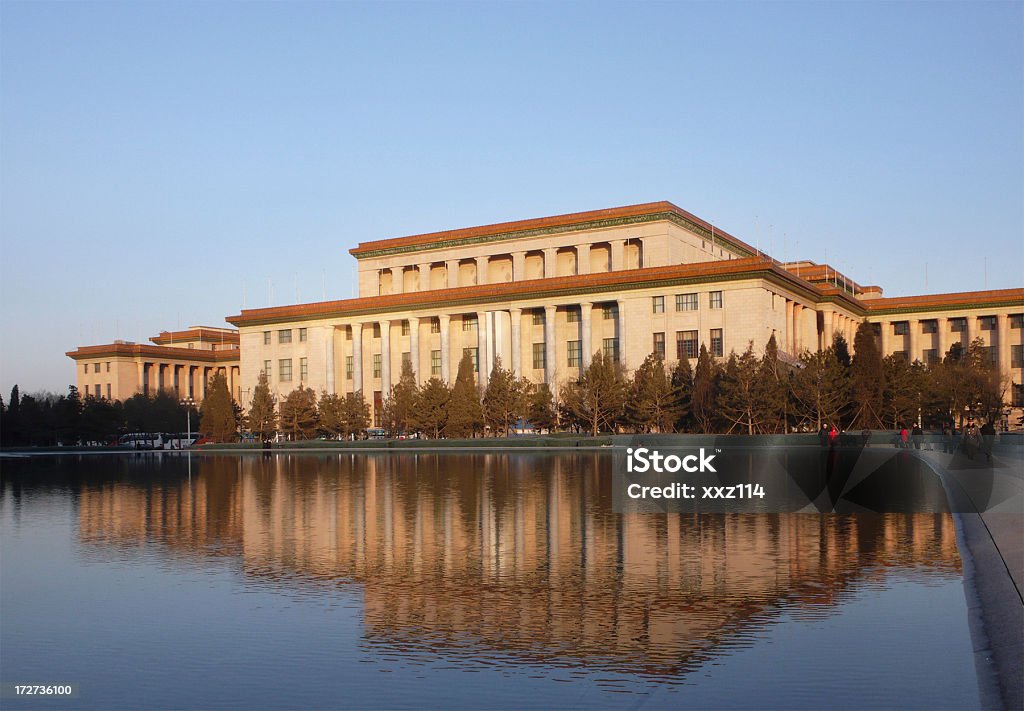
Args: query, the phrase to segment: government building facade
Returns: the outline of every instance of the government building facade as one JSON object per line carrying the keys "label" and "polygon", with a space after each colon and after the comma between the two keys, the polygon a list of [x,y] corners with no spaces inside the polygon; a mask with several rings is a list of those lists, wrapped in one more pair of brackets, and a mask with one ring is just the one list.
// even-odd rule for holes
{"label": "government building facade", "polygon": [[361,243],[350,251],[358,263],[358,298],[248,310],[226,319],[238,328],[241,360],[237,395],[246,408],[262,371],[279,398],[300,384],[331,393],[363,392],[376,415],[406,360],[421,383],[433,375],[451,383],[464,353],[470,354],[479,378],[485,381],[497,358],[517,375],[549,384],[554,392],[585,369],[598,351],[633,370],[653,351],[671,363],[683,354],[695,359],[702,344],[717,358],[743,351],[751,341],[759,353],[774,334],[782,358],[794,362],[801,352],[826,347],[839,332],[852,344],[857,325],[864,320],[873,323],[884,355],[901,352],[910,360],[935,361],[953,345],[981,338],[1007,383],[1007,404],[1024,405],[1022,348],[1024,288],[885,299],[878,286],[863,286],[826,265],[804,262],[782,263],[666,201]]}
{"label": "government building facade", "polygon": [[360,243],[350,251],[358,263],[358,298],[245,310],[226,319],[238,330],[201,328],[159,335],[151,346],[123,343],[81,347],[67,354],[76,361],[80,392],[117,399],[167,388],[200,401],[209,375],[220,369],[240,406],[248,408],[261,371],[279,399],[300,385],[331,393],[363,392],[376,417],[405,360],[420,383],[435,376],[452,383],[463,354],[470,354],[481,382],[486,380],[497,358],[514,373],[550,385],[556,394],[563,383],[577,377],[599,351],[633,370],[653,351],[670,363],[685,355],[694,360],[703,344],[716,359],[745,350],[750,342],[759,353],[774,334],[782,358],[794,363],[801,353],[826,347],[838,332],[851,344],[860,321],[873,323],[883,355],[900,352],[910,361],[935,362],[955,343],[967,344],[980,337],[1007,384],[1005,401],[1015,409],[1024,405],[1024,288],[889,298],[876,286],[864,286],[829,266],[806,261],[782,263],[667,201]]}

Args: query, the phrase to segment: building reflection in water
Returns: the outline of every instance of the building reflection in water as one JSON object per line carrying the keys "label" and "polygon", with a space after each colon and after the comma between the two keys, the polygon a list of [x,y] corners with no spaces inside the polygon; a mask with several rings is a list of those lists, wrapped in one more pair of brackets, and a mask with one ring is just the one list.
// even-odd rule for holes
{"label": "building reflection in water", "polygon": [[825,615],[853,591],[897,577],[915,579],[960,576],[953,521],[949,514],[810,515],[806,514],[612,514],[610,458],[607,454],[374,454],[219,456],[194,458],[191,480],[185,479],[183,459],[165,460],[179,474],[156,481],[127,473],[103,484],[83,484],[79,498],[80,537],[83,543],[117,547],[154,546],[168,556],[228,556],[243,568],[249,580],[278,588],[362,586],[365,641],[400,654],[499,660],[503,663],[580,664],[665,678],[697,667],[714,654],[740,644],[782,614]]}

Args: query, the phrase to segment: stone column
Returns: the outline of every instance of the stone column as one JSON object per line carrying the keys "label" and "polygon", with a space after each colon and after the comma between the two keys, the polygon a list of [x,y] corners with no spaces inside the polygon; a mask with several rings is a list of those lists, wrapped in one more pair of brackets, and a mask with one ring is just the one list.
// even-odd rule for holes
{"label": "stone column", "polygon": [[521,377],[522,373],[521,360],[522,347],[521,334],[521,326],[522,310],[518,308],[512,308],[510,311],[510,329],[511,341],[510,345],[511,355],[511,368],[512,372],[515,377]]}
{"label": "stone column", "polygon": [[829,347],[833,343],[834,333],[835,311],[827,311],[823,311],[823,340],[822,349]]}
{"label": "stone column", "polygon": [[454,288],[459,286],[459,260],[446,260],[445,264],[446,266],[446,276],[448,288]]}
{"label": "stone column", "polygon": [[379,321],[380,330],[381,358],[381,387],[382,397],[387,397],[391,386],[391,363],[390,340],[390,320],[384,319]]}
{"label": "stone column", "polygon": [[487,363],[486,312],[482,311],[477,311],[477,333],[478,337],[477,356],[478,361],[477,366],[479,379],[478,384],[482,387],[486,384],[488,375],[486,371]]}
{"label": "stone column", "polygon": [[[146,387],[147,383],[146,378],[146,362],[138,362],[138,392],[145,394],[147,389]],[[82,395],[84,398],[84,393]]]}
{"label": "stone column", "polygon": [[909,337],[908,356],[908,361],[911,363],[922,358],[919,340],[919,336],[921,328],[919,319],[909,319],[908,324]]}
{"label": "stone column", "polygon": [[790,299],[785,299],[785,321],[786,329],[784,342],[785,346],[784,350],[792,354],[796,352],[794,341],[795,336],[794,323],[794,304]]}
{"label": "stone column", "polygon": [[581,361],[582,369],[588,368],[591,364],[594,351],[592,341],[592,326],[591,321],[593,304],[590,302],[581,302],[579,306],[580,310]]}
{"label": "stone column", "polygon": [[336,394],[335,369],[335,353],[334,338],[335,330],[334,326],[324,326],[323,333],[325,353],[325,385],[327,394]]}
{"label": "stone column", "polygon": [[552,305],[544,306],[545,316],[544,326],[545,340],[545,380],[553,392],[556,392],[557,365],[556,356],[556,332],[555,325],[556,307]]}
{"label": "stone column", "polygon": [[449,314],[441,314],[439,317],[439,328],[441,359],[441,379],[448,383],[451,381],[450,374],[449,332],[450,318]]}
{"label": "stone column", "polygon": [[625,368],[627,365],[627,342],[625,324],[625,316],[624,301],[620,299],[616,302],[617,306],[617,330],[616,334],[618,339],[619,361]]}
{"label": "stone column", "polygon": [[891,345],[892,325],[890,321],[884,320],[880,323],[881,337],[881,355],[883,358],[890,354],[892,349]]}
{"label": "stone column", "polygon": [[802,352],[803,346],[803,340],[801,330],[801,313],[803,308],[801,304],[793,302],[792,317],[792,332],[793,351],[794,355],[798,355]]}
{"label": "stone column", "polygon": [[351,325],[352,333],[353,363],[353,392],[365,392],[362,362],[362,323],[354,323]]}
{"label": "stone column", "polygon": [[544,262],[544,277],[548,278],[556,276],[557,272],[557,248],[543,248]]}
{"label": "stone column", "polygon": [[966,318],[966,342],[964,345],[965,352],[976,336],[976,329],[975,329],[977,317],[973,315],[968,315]]}
{"label": "stone column", "polygon": [[611,258],[611,271],[623,270],[625,262],[625,240],[610,240]]}
{"label": "stone column", "polygon": [[488,271],[489,257],[485,256],[475,257],[476,267],[476,284],[484,284],[488,283]]}
{"label": "stone column", "polygon": [[526,255],[525,251],[512,252],[512,260],[513,264],[512,273],[512,277],[513,281],[521,281],[526,279],[526,273],[525,269],[526,259]]}
{"label": "stone column", "polygon": [[997,359],[1000,377],[1005,377],[1009,372],[1011,364],[1011,346],[1009,334],[1009,316],[1006,314],[999,314],[996,316],[997,336]]}
{"label": "stone column", "polygon": [[948,319],[944,317],[937,317],[938,357],[941,361],[950,347],[948,342],[949,338],[949,326]]}
{"label": "stone column", "polygon": [[390,269],[392,277],[391,294],[399,294],[404,292],[404,267],[393,267]]}
{"label": "stone column", "polygon": [[189,365],[186,369],[187,379],[186,397],[195,399],[196,388],[195,387],[195,374],[198,367]]}
{"label": "stone column", "polygon": [[420,373],[421,371],[419,345],[419,317],[409,317],[410,339],[410,359],[415,378],[417,384],[421,383]]}
{"label": "stone column", "polygon": [[421,291],[427,291],[431,289],[430,278],[431,266],[430,262],[425,264],[420,264],[417,266],[419,273],[419,287]]}
{"label": "stone column", "polygon": [[576,249],[577,257],[577,274],[590,274],[590,244],[585,244],[577,245]]}

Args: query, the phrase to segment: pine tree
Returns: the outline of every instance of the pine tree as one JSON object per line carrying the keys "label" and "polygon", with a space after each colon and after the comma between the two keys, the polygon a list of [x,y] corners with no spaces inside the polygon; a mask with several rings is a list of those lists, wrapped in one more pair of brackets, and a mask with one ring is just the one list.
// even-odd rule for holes
{"label": "pine tree", "polygon": [[277,430],[277,414],[276,399],[270,390],[268,378],[265,372],[261,371],[255,388],[253,392],[253,397],[246,420],[246,428],[262,442],[272,439]]}
{"label": "pine tree", "polygon": [[865,321],[858,326],[854,341],[855,354],[850,367],[850,395],[853,406],[852,419],[853,427],[873,429],[882,427],[883,399],[885,376],[881,354],[877,344],[872,325]]}
{"label": "pine tree", "polygon": [[574,420],[586,426],[593,436],[597,436],[602,429],[613,432],[624,419],[624,411],[628,387],[622,366],[613,359],[604,357],[603,353],[598,352],[594,356],[590,366],[584,370],[577,381],[570,382],[563,388],[561,398],[563,406]]}
{"label": "pine tree", "polygon": [[675,429],[680,432],[687,432],[692,428],[693,422],[692,412],[693,372],[689,359],[685,352],[680,352],[681,357],[673,369],[671,381],[676,404],[677,414]]}
{"label": "pine tree", "polygon": [[452,389],[448,406],[446,436],[450,438],[466,438],[474,436],[483,427],[483,415],[477,387],[475,383],[473,363],[470,355],[467,351],[463,356],[459,364],[456,381]]}
{"label": "pine tree", "polygon": [[396,435],[406,434],[410,430],[413,408],[418,390],[415,380],[415,376],[410,362],[403,359],[401,372],[398,382],[392,387],[383,404],[382,420],[388,430]]}
{"label": "pine tree", "polygon": [[835,424],[838,428],[841,411],[849,402],[849,388],[845,370],[836,358],[834,349],[830,347],[817,353],[805,352],[800,358],[802,366],[797,372],[793,385],[793,392],[798,412],[805,418],[814,421],[818,430],[824,423]]}
{"label": "pine tree", "polygon": [[342,425],[341,434],[347,439],[364,433],[370,424],[370,408],[363,395],[361,390],[354,393],[347,393],[342,402]]}
{"label": "pine tree", "polygon": [[901,354],[895,353],[886,357],[882,362],[885,381],[883,395],[885,423],[895,428],[902,424],[909,425],[917,420],[917,413],[920,389],[919,370],[914,368]]}
{"label": "pine tree", "polygon": [[541,383],[528,391],[528,400],[527,417],[535,430],[545,430],[549,432],[554,430],[558,423],[557,413],[554,401],[554,396],[547,383]]}
{"label": "pine tree", "polygon": [[710,433],[715,425],[716,409],[715,403],[718,391],[719,369],[708,352],[706,346],[702,344],[699,352],[697,366],[694,373],[691,401],[691,411],[700,432],[706,434]]}
{"label": "pine tree", "polygon": [[511,371],[502,368],[500,358],[496,358],[484,395],[482,405],[485,422],[491,429],[494,435],[508,436],[513,424],[524,415],[527,404],[527,388],[525,380],[515,378]]}
{"label": "pine tree", "polygon": [[775,433],[779,432],[784,433],[788,431],[789,397],[789,367],[779,360],[774,332],[767,343],[759,368],[759,400],[757,404],[764,431]]}
{"label": "pine tree", "polygon": [[301,384],[284,398],[279,407],[279,415],[281,430],[293,440],[310,439],[316,435],[318,424],[317,400],[316,395],[311,388],[304,388]]}
{"label": "pine tree", "polygon": [[210,380],[206,396],[202,403],[200,421],[200,430],[205,433],[215,442],[236,442],[238,427],[231,396],[229,392],[226,377],[220,373],[216,373]]}
{"label": "pine tree", "polygon": [[735,352],[731,352],[719,382],[719,393],[716,400],[719,413],[729,424],[728,434],[738,427],[748,435],[752,435],[763,428],[762,416],[764,411],[760,404],[764,401],[758,360],[753,354],[753,346],[752,341],[742,355],[737,357]]}
{"label": "pine tree", "polygon": [[436,440],[445,430],[448,406],[451,395],[449,388],[443,381],[436,377],[431,377],[419,390],[413,410],[413,422],[415,427],[424,432],[429,432]]}
{"label": "pine tree", "polygon": [[655,353],[650,353],[634,374],[630,384],[626,407],[627,420],[640,432],[668,432],[672,431],[679,414],[678,396],[667,372],[663,360]]}
{"label": "pine tree", "polygon": [[333,393],[322,392],[317,405],[318,415],[318,428],[321,433],[333,439],[340,437],[345,430],[344,396]]}

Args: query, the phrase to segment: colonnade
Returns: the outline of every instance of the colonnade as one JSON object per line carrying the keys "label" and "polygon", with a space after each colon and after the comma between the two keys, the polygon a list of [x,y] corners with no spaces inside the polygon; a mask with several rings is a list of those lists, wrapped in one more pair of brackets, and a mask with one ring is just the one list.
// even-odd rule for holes
{"label": "colonnade", "polygon": [[152,397],[161,390],[171,390],[180,398],[193,398],[198,404],[206,394],[206,388],[210,378],[217,373],[223,374],[228,382],[229,391],[234,399],[239,399],[239,394],[236,390],[236,383],[240,383],[240,369],[238,365],[224,366],[212,366],[172,363],[143,360],[138,362],[138,392]]}

